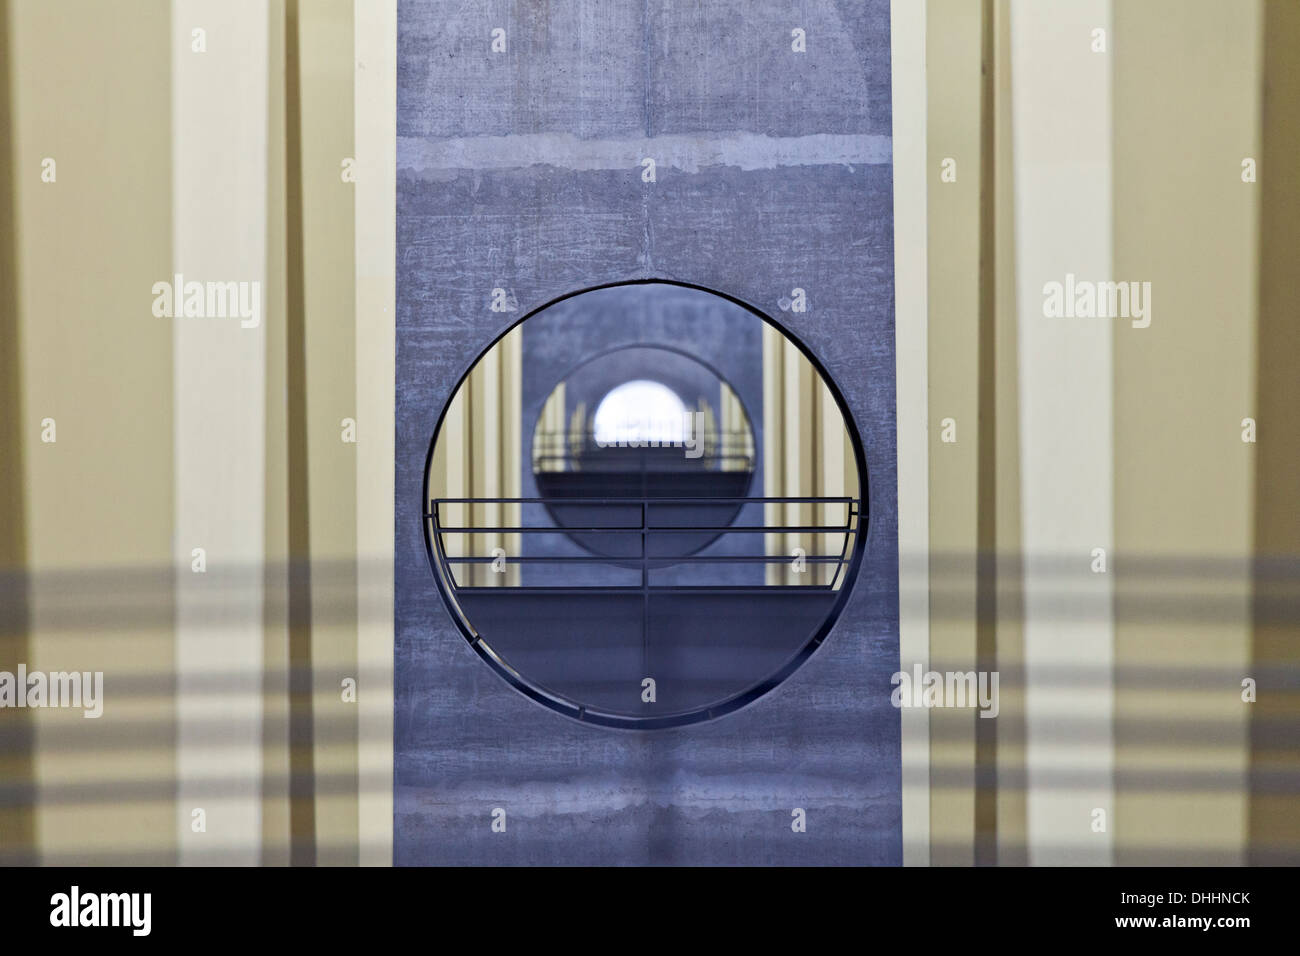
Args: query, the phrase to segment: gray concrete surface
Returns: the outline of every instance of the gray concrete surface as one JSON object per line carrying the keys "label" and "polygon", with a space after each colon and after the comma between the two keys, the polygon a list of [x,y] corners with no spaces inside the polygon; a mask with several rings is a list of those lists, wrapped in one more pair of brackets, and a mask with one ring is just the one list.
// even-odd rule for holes
{"label": "gray concrete surface", "polygon": [[[889,26],[887,0],[717,0],[550,0],[476,3],[405,0],[399,4],[396,558],[395,861],[400,864],[896,864],[901,862],[899,720],[888,699],[898,651]],[[424,459],[442,406],[474,359],[518,317],[568,292],[617,280],[670,278],[725,292],[765,311],[812,350],[844,393],[866,450],[871,514],[866,560],[846,610],[825,644],[778,689],[730,716],[684,729],[646,733],[586,727],[526,700],[486,667],[460,637],[435,588],[424,556],[420,517]],[[515,314],[488,311],[491,289],[510,288],[520,307]],[[807,290],[808,312],[785,311],[793,287]],[[640,160],[659,156],[656,183],[642,183]],[[807,810],[807,833],[791,832],[793,808]],[[790,51],[795,26],[807,31],[807,53]],[[491,811],[506,808],[507,832],[491,832]],[[491,53],[490,33],[506,30],[507,52]]]}

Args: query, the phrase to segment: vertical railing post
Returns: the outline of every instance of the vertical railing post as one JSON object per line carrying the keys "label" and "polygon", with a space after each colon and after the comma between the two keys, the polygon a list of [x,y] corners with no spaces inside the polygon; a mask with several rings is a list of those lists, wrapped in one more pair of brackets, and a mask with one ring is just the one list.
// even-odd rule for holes
{"label": "vertical railing post", "polygon": [[643,661],[642,676],[646,678],[648,667],[648,632],[649,602],[647,529],[648,525],[648,506],[644,490],[641,500],[641,528],[640,539],[641,571],[641,585],[643,600],[642,632],[643,636]]}

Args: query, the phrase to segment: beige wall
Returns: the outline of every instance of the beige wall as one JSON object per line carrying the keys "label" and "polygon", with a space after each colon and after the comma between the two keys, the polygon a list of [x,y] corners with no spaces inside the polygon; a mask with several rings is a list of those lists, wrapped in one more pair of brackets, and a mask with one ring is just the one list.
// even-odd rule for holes
{"label": "beige wall", "polygon": [[[979,383],[981,128],[982,5],[961,0],[932,0],[926,5],[928,250],[928,360],[930,624],[929,667],[939,671],[967,671],[975,668],[980,416]],[[930,862],[942,865],[968,865],[974,862],[976,798],[975,785],[976,727],[973,712],[934,710],[930,718]],[[940,181],[945,159],[956,161],[956,182]],[[956,441],[944,442],[945,422],[951,418]]]}
{"label": "beige wall", "polygon": [[1254,550],[1258,560],[1253,586],[1250,673],[1259,683],[1259,696],[1251,711],[1251,789],[1248,816],[1251,864],[1300,864],[1300,822],[1294,789],[1284,784],[1300,775],[1300,750],[1295,725],[1300,718],[1300,691],[1288,678],[1296,673],[1296,617],[1300,610],[1300,576],[1295,568],[1300,549],[1300,510],[1296,506],[1296,477],[1300,472],[1300,378],[1294,371],[1300,351],[1300,289],[1296,281],[1296,264],[1300,259],[1300,178],[1288,174],[1300,152],[1300,124],[1294,122],[1300,97],[1300,72],[1295,67],[1295,51],[1300,48],[1300,4],[1271,0],[1264,5],[1263,62],[1266,95],[1261,120],[1259,223],[1259,323],[1257,332],[1256,417],[1266,427],[1255,450]]}
{"label": "beige wall", "polygon": [[1093,51],[1093,30],[1111,34],[1111,0],[1082,0],[1060,8],[1019,0],[1011,4],[1012,133],[1019,404],[1020,503],[1023,613],[1025,805],[1029,863],[1103,866],[1111,861],[1113,826],[1112,688],[1108,678],[1114,657],[1112,576],[1092,571],[1094,549],[1112,550],[1113,474],[1119,465],[1112,439],[1111,378],[1116,319],[1045,316],[1043,287],[1050,282],[1066,283],[1070,274],[1088,282],[1113,278],[1112,165],[1112,53]]}
{"label": "beige wall", "polygon": [[[1258,2],[965,3],[930,0],[927,8],[928,408],[921,409],[929,425],[930,667],[967,669],[993,652],[1001,677],[1001,711],[991,743],[971,714],[933,713],[930,726],[930,862],[1228,862],[1293,858],[1297,840],[1287,775],[1296,767],[1295,700],[1278,683],[1295,666],[1293,557],[1300,549],[1293,517],[1295,447],[1291,368],[1300,357],[1294,332],[1294,178],[1286,178],[1295,139],[1294,4]],[[1067,272],[1152,282],[1155,316],[1147,330],[1117,319],[1055,322],[1042,317],[1042,284]],[[1254,705],[1241,702],[1241,679],[1253,675],[1273,688]],[[1242,444],[1240,420],[1272,418],[1257,444]],[[899,434],[920,405],[900,379]],[[1261,158],[1259,184],[1241,182],[1241,160]],[[944,445],[937,432],[945,417],[957,419],[958,443]],[[1091,547],[1106,547],[1108,571],[1093,576]],[[943,157],[958,160],[958,182],[940,182]],[[1105,833],[1090,827],[1094,807],[1108,813]],[[1106,29],[1106,51],[1091,50],[1095,28]],[[1267,561],[1252,577],[1249,560],[1256,553]],[[900,368],[905,337],[900,283]]]}
{"label": "beige wall", "polygon": [[[261,763],[263,638],[266,316],[255,314],[239,321],[183,320],[173,322],[174,562],[176,569],[176,705],[178,724],[178,826],[182,863],[251,865],[259,862],[261,843]],[[172,6],[171,66],[172,116],[173,270],[191,280],[265,284],[267,220],[267,23],[264,4],[253,0],[175,0]],[[193,29],[205,29],[208,47],[202,55],[193,51]],[[207,570],[196,574],[191,567],[194,548],[203,548]],[[191,824],[196,808],[206,815],[201,831]]]}
{"label": "beige wall", "polygon": [[355,0],[354,21],[357,68],[354,111],[354,142],[358,171],[355,193],[357,418],[367,426],[358,436],[356,469],[357,499],[359,725],[359,820],[360,862],[364,865],[391,864],[392,824],[392,768],[393,566],[392,561],[395,362],[395,317],[396,39],[396,3],[392,0]]}
{"label": "beige wall", "polygon": [[[44,863],[177,861],[173,563],[173,328],[151,314],[151,285],[172,274],[170,19],[165,1],[111,6],[89,0],[8,3],[11,141],[15,222],[17,363],[21,378],[21,437],[30,618],[25,661],[31,670],[104,671],[105,713],[99,720],[84,719],[80,711],[48,709],[27,715],[34,729],[32,814],[38,859]],[[57,442],[41,442],[42,419],[55,418]],[[41,182],[42,159],[56,160],[56,182]],[[50,82],[50,76],[83,78],[82,82]]]}
{"label": "beige wall", "polygon": [[[358,678],[359,528],[385,545],[369,582],[369,661],[391,659],[391,588],[382,571],[391,543],[391,390],[392,338],[358,336],[354,184],[339,175],[353,150],[354,26],[352,1],[210,3],[200,0],[113,5],[12,0],[0,7],[5,27],[5,216],[18,239],[4,251],[6,410],[5,485],[10,516],[2,541],[6,588],[3,666],[105,671],[105,718],[86,721],[78,710],[4,711],[6,784],[31,788],[28,801],[2,818],[4,859],[115,862],[353,863],[359,860],[358,704],[343,700],[341,681]],[[155,317],[152,286],[180,271],[191,280],[260,282],[260,326],[241,330],[237,320]],[[395,4],[366,4],[376,78],[392,89]],[[365,303],[391,328],[391,238],[387,255],[367,264]],[[387,859],[386,773],[369,816],[375,862]],[[391,235],[392,205],[376,193],[370,236]],[[393,100],[380,87],[365,94],[391,138]],[[373,183],[391,182],[392,149],[367,157]],[[357,401],[357,342],[362,341],[373,388]],[[380,503],[362,518],[356,502],[359,480]],[[384,710],[385,664],[369,700]],[[344,418],[357,419],[358,445],[342,440]],[[43,418],[56,419],[56,443],[41,442]],[[358,464],[358,449],[368,436],[379,457]],[[55,183],[40,180],[45,156],[58,162]],[[206,572],[190,569],[194,547],[206,549]],[[190,826],[196,808],[206,811],[205,831]],[[204,51],[194,49],[194,29],[203,29]]]}
{"label": "beige wall", "polygon": [[[311,563],[311,658],[316,841],[318,864],[358,863],[357,707],[342,700],[341,681],[357,676],[356,571],[356,445],[342,441],[343,419],[356,419],[354,186],[341,180],[342,160],[354,157],[352,104],[354,87],[353,6],[351,0],[289,1],[288,27],[298,26],[297,157],[289,153],[289,179],[302,185],[296,217],[291,199],[290,215],[301,224],[301,272],[289,281],[301,281],[301,358],[305,367],[305,444],[307,553]],[[289,123],[294,123],[294,102],[289,102]]]}
{"label": "beige wall", "polygon": [[1259,187],[1241,181],[1241,160],[1259,156],[1262,95],[1262,4],[1255,2],[1159,1],[1116,6],[1114,155],[1115,268],[1117,276],[1139,278],[1153,283],[1153,316],[1149,329],[1115,328],[1115,640],[1116,862],[1242,863],[1245,849],[1248,704],[1241,701],[1241,679],[1248,675],[1251,639],[1249,558],[1253,548],[1255,446],[1241,442],[1241,418],[1255,415],[1259,248]]}
{"label": "beige wall", "polygon": [[[25,494],[27,443],[25,436],[19,331],[14,197],[15,185],[12,133],[10,30],[7,4],[0,4],[0,53],[5,67],[0,68],[0,189],[0,435],[0,459],[0,669],[12,673],[27,659],[29,625]],[[33,782],[32,729],[28,713],[9,712],[0,722],[0,778],[21,789],[19,799],[7,801],[0,811],[0,865],[14,865],[33,862],[36,853],[34,807],[29,793]]]}

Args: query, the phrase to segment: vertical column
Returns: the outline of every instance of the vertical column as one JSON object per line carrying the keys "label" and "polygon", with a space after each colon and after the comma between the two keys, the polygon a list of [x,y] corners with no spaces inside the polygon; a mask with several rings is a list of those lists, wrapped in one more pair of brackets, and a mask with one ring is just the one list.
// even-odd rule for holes
{"label": "vertical column", "polygon": [[1268,0],[1263,9],[1263,82],[1259,88],[1269,91],[1262,104],[1259,190],[1260,224],[1259,302],[1255,416],[1262,429],[1256,448],[1255,505],[1255,548],[1257,555],[1250,676],[1258,682],[1258,699],[1251,706],[1251,796],[1249,810],[1250,864],[1295,865],[1300,862],[1300,814],[1296,814],[1296,780],[1300,779],[1300,689],[1294,681],[1300,655],[1295,638],[1295,623],[1300,607],[1300,510],[1296,508],[1296,475],[1300,473],[1300,391],[1300,321],[1300,294],[1294,273],[1300,257],[1300,179],[1291,173],[1300,150],[1300,72],[1294,68],[1295,51],[1300,48],[1300,5],[1280,0]]}
{"label": "vertical column", "polygon": [[[1252,183],[1244,159],[1259,159],[1263,24],[1259,2],[1157,1],[1116,4],[1114,37],[1115,278],[1150,283],[1144,329],[1122,320],[1114,324],[1115,491],[1116,863],[1233,864],[1245,862],[1249,712],[1241,681],[1250,675],[1250,560],[1253,547],[1256,448],[1284,439],[1255,404],[1260,182],[1295,179],[1294,156],[1258,166]],[[1247,417],[1259,423],[1258,444],[1248,432]]]}
{"label": "vertical column", "polygon": [[[500,496],[517,498],[522,496],[523,467],[522,450],[524,446],[522,416],[522,328],[517,326],[501,340],[499,363],[500,393]],[[508,504],[501,507],[501,520],[505,526],[519,527],[522,520],[522,507],[518,504]],[[504,574],[497,575],[507,587],[519,585],[521,569],[519,565],[508,563]],[[509,556],[521,555],[521,534],[502,536],[502,545]]]}
{"label": "vertical column", "polygon": [[[9,73],[14,56],[7,1],[0,3],[0,80],[0,334],[6,347],[0,350],[0,447],[6,451],[0,458],[0,671],[13,673],[27,661],[29,632],[26,518],[25,460],[29,452],[24,428],[22,368],[18,349],[7,344],[19,342],[20,320],[18,310],[17,275],[18,238],[14,204],[16,170],[12,139],[14,100]],[[0,866],[30,865],[36,862],[33,734],[28,711],[8,710],[0,714],[0,732],[6,742],[0,748],[0,779],[6,782],[6,799],[0,809]]]}
{"label": "vertical column", "polygon": [[[465,389],[459,389],[453,396],[444,414],[432,462],[430,497],[453,498],[472,497],[469,462],[469,404]],[[447,527],[467,527],[472,525],[471,508],[464,504],[450,504],[440,508],[440,519]],[[448,557],[472,557],[473,537],[459,532],[442,536]],[[473,583],[474,576],[468,564],[451,564],[449,570],[458,585],[469,585]]]}
{"label": "vertical column", "polygon": [[[832,394],[820,376],[816,375],[815,390],[816,414],[813,418],[818,424],[814,437],[818,445],[818,466],[816,495],[823,497],[847,497],[854,491],[849,485],[849,465],[852,460],[852,448],[845,440],[841,414]],[[840,553],[845,544],[845,535],[832,533],[817,534],[814,549],[810,549],[810,554],[829,556]],[[824,503],[815,510],[814,523],[824,526],[843,524],[847,516],[845,505]],[[809,565],[808,576],[811,584],[830,586],[838,568],[833,564]]]}
{"label": "vertical column", "polygon": [[382,424],[359,420],[356,405],[355,239],[354,64],[353,0],[301,0],[289,3],[289,30],[296,30],[299,152],[288,175],[300,177],[301,201],[295,214],[301,227],[301,362],[300,397],[305,403],[305,481],[298,489],[305,495],[310,559],[310,644],[316,861],[323,865],[354,865],[358,858],[357,706],[344,692],[343,681],[357,678],[357,459],[360,437]]}
{"label": "vertical column", "polygon": [[986,765],[987,744],[981,748],[980,779],[996,783],[993,804],[995,841],[990,859],[987,844],[981,842],[982,862],[1022,866],[1027,860],[1024,717],[1024,677],[1021,528],[1020,400],[1015,235],[1015,170],[1012,139],[1011,0],[985,0],[992,13],[985,25],[986,87],[984,158],[993,168],[985,171],[981,232],[985,250],[981,355],[992,354],[991,366],[985,363],[982,401],[991,402],[993,429],[987,445],[982,445],[981,479],[982,508],[992,504],[991,520],[981,530],[985,577],[981,580],[980,653],[986,656],[991,643],[999,680],[999,712],[996,721],[986,720],[979,730],[993,738],[993,765]]}
{"label": "vertical column", "polygon": [[[784,469],[784,494],[790,497],[806,497],[816,494],[816,473],[818,466],[816,436],[818,431],[816,397],[816,373],[801,351],[782,337],[784,395],[782,407],[782,417],[784,456],[780,466]],[[811,505],[802,503],[785,503],[783,523],[791,527],[802,527],[815,524],[815,510]],[[786,536],[784,554],[791,555],[797,547],[806,553],[814,553],[816,548],[815,536],[795,532]],[[783,582],[788,585],[800,585],[806,580],[786,562]]]}
{"label": "vertical column", "polygon": [[1015,239],[1019,310],[1021,514],[1024,555],[1024,631],[1027,789],[1026,806],[1030,864],[1108,864],[1113,840],[1112,729],[1114,642],[1111,576],[1093,571],[1094,549],[1112,549],[1112,335],[1116,322],[1072,307],[1063,315],[1045,296],[1048,283],[1058,283],[1065,298],[1072,298],[1074,279],[1098,283],[1112,279],[1111,212],[1111,56],[1121,41],[1111,35],[1110,0],[1048,5],[1022,1],[1013,3],[1011,25],[1016,203]]}
{"label": "vertical column", "polygon": [[[785,495],[785,478],[784,375],[783,336],[773,327],[765,322],[762,331],[763,391],[764,497],[781,497]],[[769,527],[783,525],[785,518],[785,509],[780,503],[766,503],[764,507],[764,524]],[[773,557],[785,554],[785,535],[777,534],[764,534],[766,556]],[[782,564],[771,562],[766,564],[765,580],[768,585],[777,585],[784,581],[785,572]]]}
{"label": "vertical column", "polygon": [[393,570],[392,562],[395,360],[396,0],[355,0],[355,148],[358,174],[355,186],[356,336],[357,420],[367,426],[358,434],[356,473],[358,660],[360,862],[364,865],[389,865],[392,856]]}
{"label": "vertical column", "polygon": [[[939,672],[970,673],[976,666],[976,595],[980,418],[978,396],[980,280],[980,142],[982,5],[961,0],[932,0],[927,6],[926,28],[928,128],[926,177],[930,185],[927,209],[929,329],[928,336],[930,619],[930,667]],[[975,711],[970,708],[936,709],[930,716],[930,818],[931,863],[967,866],[973,862],[975,807]]]}
{"label": "vertical column", "polygon": [[14,211],[16,259],[12,293],[16,310],[17,363],[21,368],[22,484],[25,494],[29,629],[23,652],[28,671],[102,673],[102,715],[88,720],[79,706],[31,710],[33,778],[18,796],[33,812],[38,861],[47,864],[172,864],[176,858],[173,554],[172,320],[151,313],[154,283],[171,281],[170,27],[166,2],[108,5],[91,0],[7,3]]}
{"label": "vertical column", "polygon": [[172,294],[184,304],[184,317],[175,319],[173,341],[176,615],[179,798],[178,815],[182,863],[250,865],[260,861],[262,643],[264,524],[265,319],[262,296],[265,276],[268,25],[263,4],[251,0],[173,0],[172,15],[173,263],[179,277]]}
{"label": "vertical column", "polygon": [[290,745],[295,720],[301,721],[300,708],[292,707],[290,670],[295,664],[293,629],[303,627],[291,605],[295,598],[290,566],[298,545],[290,533],[294,502],[290,495],[290,463],[299,457],[290,427],[289,360],[290,235],[288,214],[290,191],[287,156],[289,152],[286,15],[284,0],[270,0],[266,5],[267,34],[266,277],[263,297],[265,320],[264,559],[266,563],[263,620],[262,865],[282,866],[301,861],[313,838],[310,817],[303,812],[306,801],[291,799],[295,758]]}

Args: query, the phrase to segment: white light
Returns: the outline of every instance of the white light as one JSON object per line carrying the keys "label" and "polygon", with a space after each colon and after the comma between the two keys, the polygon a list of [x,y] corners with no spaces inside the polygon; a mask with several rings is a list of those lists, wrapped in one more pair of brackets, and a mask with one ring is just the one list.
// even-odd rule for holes
{"label": "white light", "polygon": [[684,421],[687,408],[675,392],[663,384],[648,380],[634,380],[613,388],[601,401],[594,415],[595,439],[598,445],[608,445],[681,444],[687,436]]}

